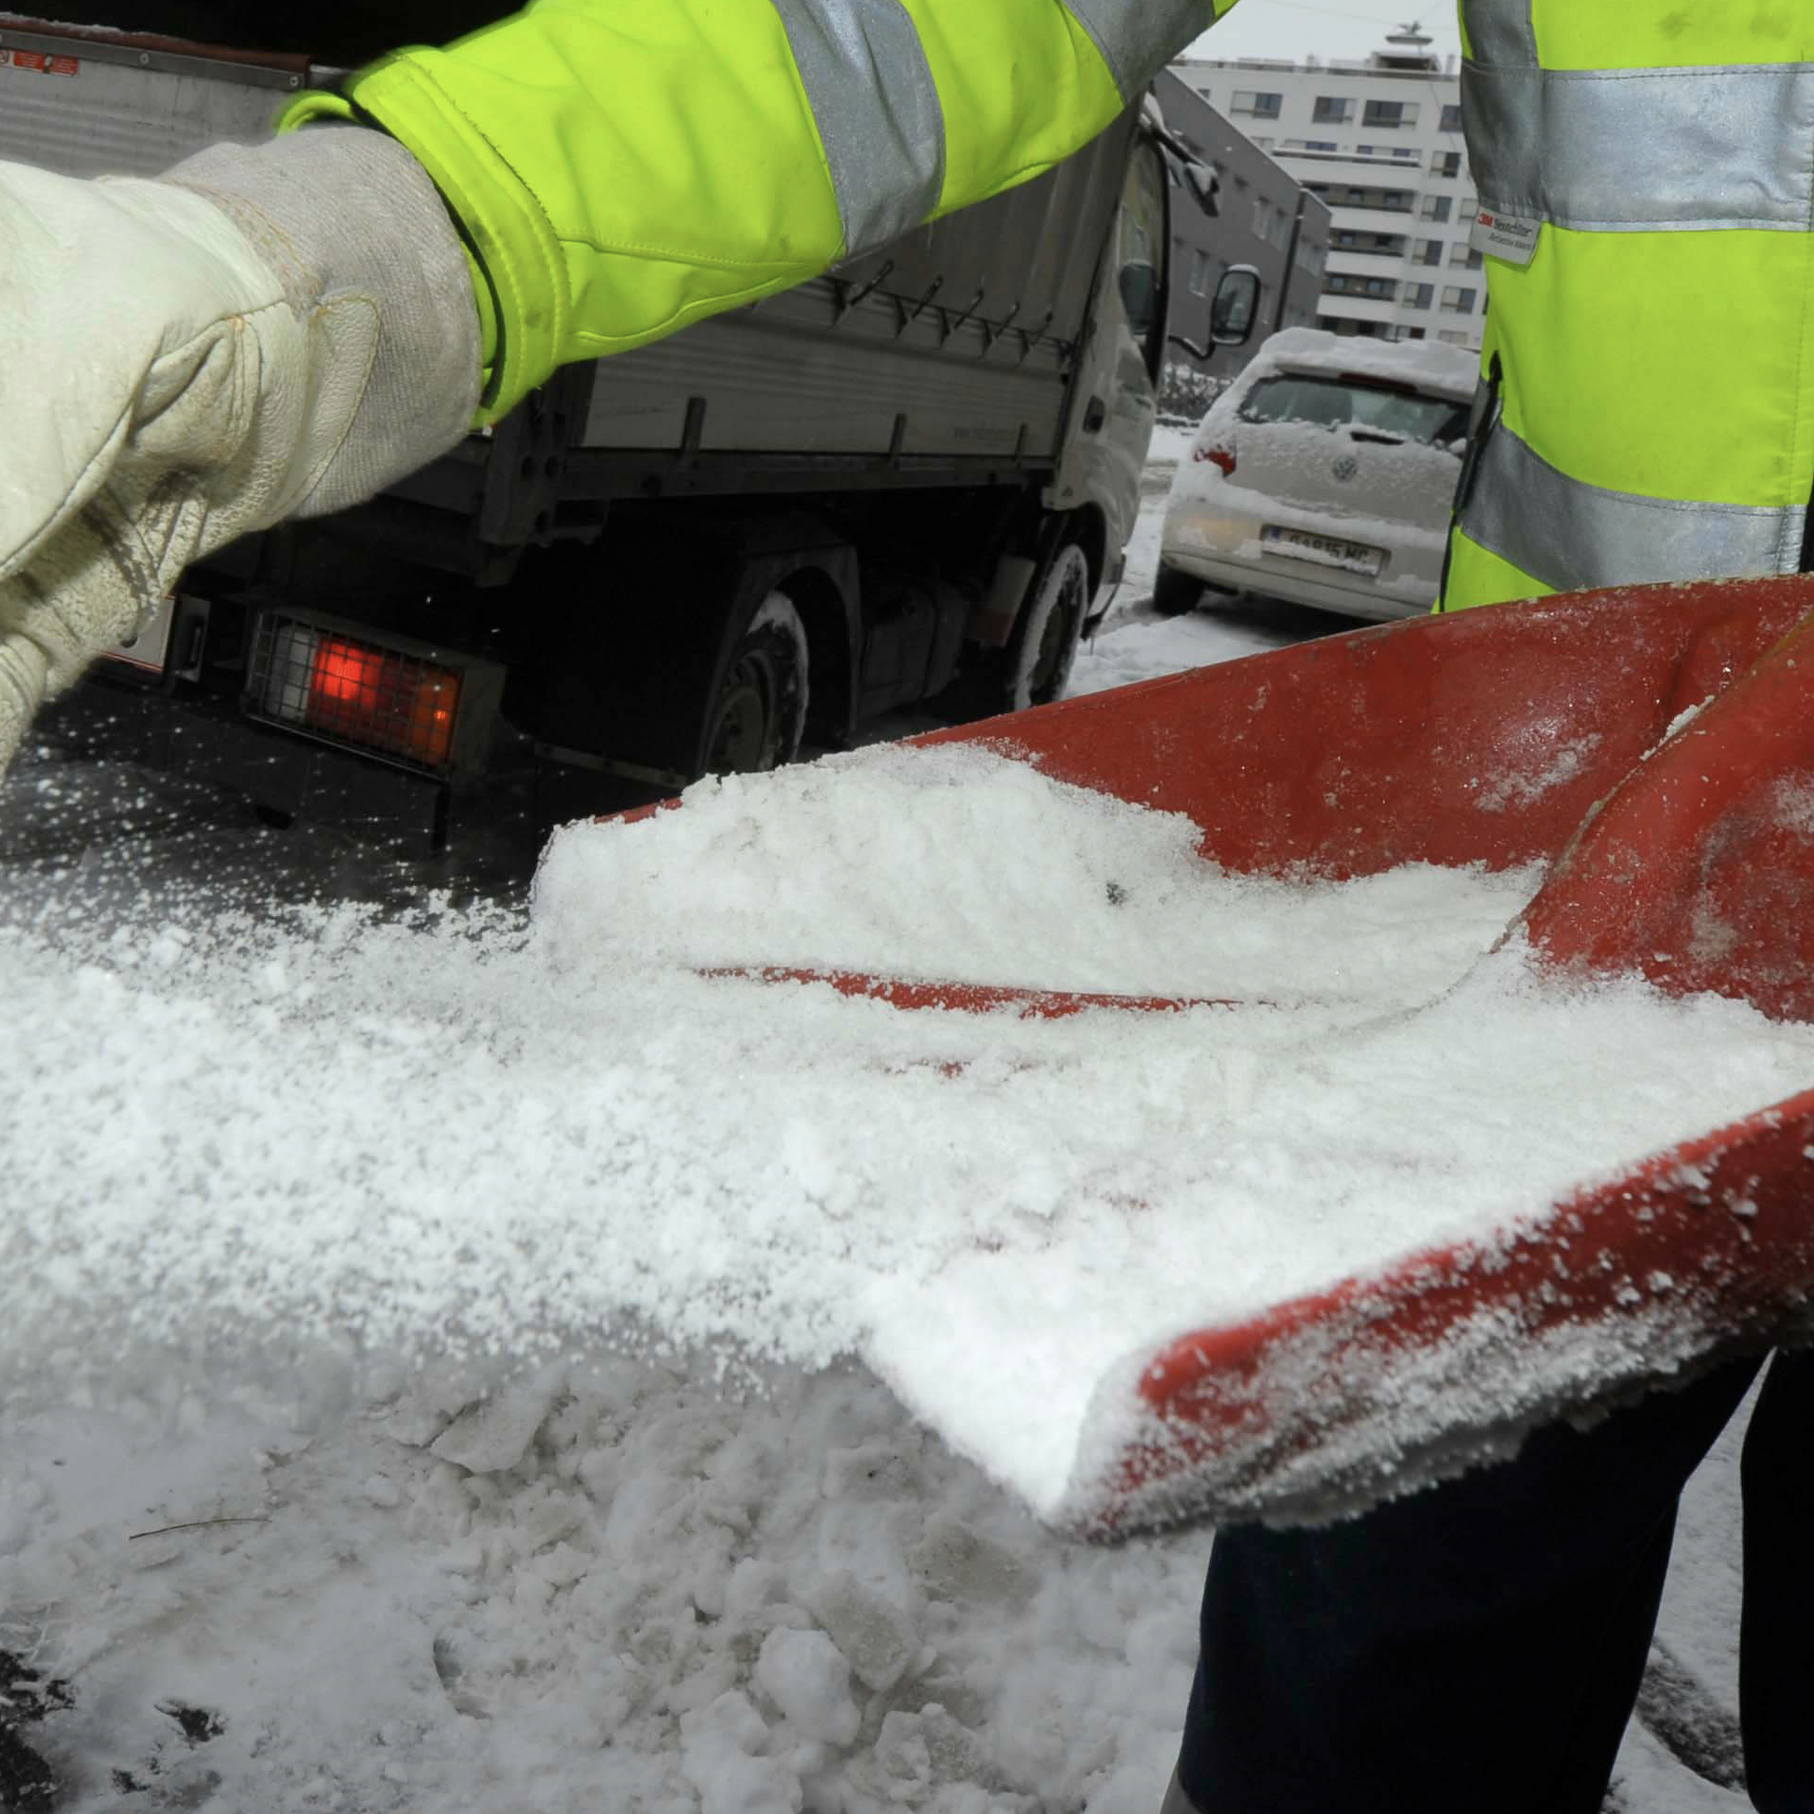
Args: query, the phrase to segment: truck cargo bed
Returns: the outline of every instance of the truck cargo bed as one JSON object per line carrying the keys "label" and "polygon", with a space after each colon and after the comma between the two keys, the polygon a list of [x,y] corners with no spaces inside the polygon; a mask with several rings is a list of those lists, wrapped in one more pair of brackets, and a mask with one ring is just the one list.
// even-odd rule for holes
{"label": "truck cargo bed", "polygon": [[920,230],[829,275],[599,365],[582,440],[588,450],[692,448],[701,452],[786,452],[1051,461],[1058,449],[1070,364],[1083,331],[1099,248],[1118,203],[1133,120],[1129,114],[1082,153],[1035,182]]}

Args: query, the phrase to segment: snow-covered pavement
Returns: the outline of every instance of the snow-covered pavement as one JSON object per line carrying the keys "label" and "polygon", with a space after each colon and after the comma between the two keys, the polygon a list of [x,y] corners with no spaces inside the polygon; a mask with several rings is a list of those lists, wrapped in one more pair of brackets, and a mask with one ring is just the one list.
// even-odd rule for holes
{"label": "snow-covered pavement", "polygon": [[1255,598],[1244,598],[1177,618],[1162,617],[1151,608],[1152,585],[1159,561],[1163,508],[1177,461],[1187,457],[1194,430],[1161,424],[1157,430],[1142,485],[1143,507],[1128,545],[1126,575],[1116,601],[1096,636],[1080,650],[1069,689],[1072,697],[1263,651],[1354,626],[1333,614]]}
{"label": "snow-covered pavement", "polygon": [[[432,1368],[375,1336],[370,1307],[405,1297],[368,1204],[413,1205],[438,1267],[512,1190],[583,1224],[588,1189],[631,1266],[734,1277],[740,1256],[698,1253],[709,1194],[766,1209],[783,1175],[862,1228],[848,1157],[865,1143],[909,1158],[951,1194],[986,1171],[989,1118],[938,1147],[884,1106],[944,1091],[980,1054],[889,1025],[878,1084],[838,1077],[841,1049],[796,1056],[832,1019],[808,999],[763,1022],[725,1003],[717,1050],[701,1042],[706,984],[659,985],[621,953],[605,1035],[576,1029],[605,999],[530,970],[516,906],[373,920],[334,898],[297,915],[181,853],[269,835],[184,819],[209,807],[158,779],[34,755],[0,811],[0,961],[17,1072],[0,1101],[0,1145],[37,1184],[0,1225],[0,1286],[16,1319],[33,1313],[20,1255],[42,1268],[47,1324],[0,1347],[0,1649],[69,1687],[28,1735],[69,1786],[64,1808],[559,1814],[571,1810],[1153,1814],[1174,1753],[1190,1671],[1205,1532],[1093,1550],[1056,1539],[848,1358],[810,1367],[711,1345],[686,1356],[603,1341],[525,1373],[497,1355],[498,1305],[522,1289],[505,1247],[425,1309],[470,1343]],[[1735,1705],[1734,1472],[1729,1454],[1702,1472],[1687,1507],[1663,1630],[1673,1653],[1724,1708]],[[1294,639],[1306,620],[1260,606],[1166,622],[1143,614],[1134,585],[1077,670],[1084,691]],[[1624,1808],[1695,1814],[1744,1804],[1688,1773],[1640,1729],[1620,1761]],[[990,1054],[998,1117],[1038,1098],[1012,1054]],[[233,1279],[242,1296],[232,1329],[197,1315],[198,1282]],[[728,1326],[705,1286],[669,1316],[709,1333]],[[545,1257],[552,1305],[569,1267],[598,1260],[584,1241]],[[663,1145],[669,1122],[694,1090],[690,1139]],[[1074,1136],[1107,1164],[1113,1123]],[[39,1244],[52,1225],[88,1232],[49,1254]],[[1063,1054],[1100,1102],[1089,1052]],[[1029,1206],[1001,1203],[1001,1233],[1012,1239]],[[1157,548],[1149,511],[1133,558]],[[568,932],[584,925],[568,875]]]}

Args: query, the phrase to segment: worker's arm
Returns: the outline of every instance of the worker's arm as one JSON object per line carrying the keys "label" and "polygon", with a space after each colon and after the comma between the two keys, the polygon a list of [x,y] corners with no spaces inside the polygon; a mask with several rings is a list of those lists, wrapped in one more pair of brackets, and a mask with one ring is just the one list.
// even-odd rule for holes
{"label": "worker's arm", "polygon": [[0,163],[0,768],[3,773],[36,707],[137,626],[191,562],[245,533],[361,500],[454,445],[482,406],[497,416],[564,362],[619,351],[811,276],[841,258],[1040,173],[1099,132],[1163,64],[1233,0],[540,0],[521,13],[446,50],[402,50],[351,79],[343,95],[300,97],[287,124],[354,121],[259,148],[218,147],[154,182],[83,182]]}
{"label": "worker's arm", "polygon": [[359,73],[342,94],[302,96],[290,112],[292,122],[331,113],[375,121],[417,155],[448,199],[475,254],[488,330],[487,414],[503,413],[561,363],[627,350],[709,315],[790,286],[939,215],[973,204],[1051,168],[1107,126],[1166,63],[1236,0],[668,0],[536,0],[520,14],[444,49],[406,49]]}

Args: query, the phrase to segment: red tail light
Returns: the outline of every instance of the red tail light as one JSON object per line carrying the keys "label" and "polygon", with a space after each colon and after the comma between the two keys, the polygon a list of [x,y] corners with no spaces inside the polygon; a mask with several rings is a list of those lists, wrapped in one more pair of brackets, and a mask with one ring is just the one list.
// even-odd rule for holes
{"label": "red tail light", "polygon": [[315,647],[310,664],[304,721],[312,729],[436,767],[448,761],[452,748],[461,686],[459,673],[332,635],[322,637]]}
{"label": "red tail light", "polygon": [[1193,457],[1195,461],[1212,463],[1227,476],[1232,476],[1236,469],[1236,456],[1231,448],[1217,446],[1206,448],[1198,445],[1193,451]]}

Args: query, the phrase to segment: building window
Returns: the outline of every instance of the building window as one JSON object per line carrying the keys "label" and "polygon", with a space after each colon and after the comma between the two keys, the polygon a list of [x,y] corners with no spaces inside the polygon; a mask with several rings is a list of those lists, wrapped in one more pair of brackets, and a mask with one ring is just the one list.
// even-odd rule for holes
{"label": "building window", "polygon": [[1187,282],[1190,293],[1200,296],[1208,294],[1211,259],[1208,252],[1199,248],[1192,248]]}
{"label": "building window", "polygon": [[1352,229],[1337,229],[1332,234],[1332,243],[1338,250],[1383,256],[1400,257],[1405,255],[1406,243],[1404,236]]}
{"label": "building window", "polygon": [[1328,152],[1334,152],[1339,148],[1336,141],[1302,141],[1302,148],[1309,151]]}
{"label": "building window", "polygon": [[1414,309],[1425,310],[1432,307],[1434,299],[1434,286],[1429,283],[1417,283],[1407,286],[1404,299],[1406,306]]}
{"label": "building window", "polygon": [[1478,197],[1473,195],[1469,195],[1463,198],[1458,214],[1459,219],[1472,223],[1477,215],[1479,210]]}
{"label": "building window", "polygon": [[1427,330],[1421,326],[1404,326],[1400,328],[1399,336],[1400,340],[1424,340],[1427,336]]}
{"label": "building window", "polygon": [[1431,164],[1432,173],[1440,177],[1455,177],[1461,173],[1461,153],[1457,151],[1437,151],[1432,154]]}
{"label": "building window", "polygon": [[1415,126],[1419,107],[1414,102],[1367,100],[1364,104],[1362,123],[1365,127],[1394,129]]}
{"label": "building window", "polygon": [[1427,266],[1433,266],[1441,263],[1442,249],[1442,242],[1434,239],[1423,239],[1416,242],[1414,262]]}
{"label": "building window", "polygon": [[1394,279],[1346,273],[1334,273],[1327,278],[1324,287],[1326,294],[1358,296],[1381,300],[1395,300],[1398,293],[1398,283]]}
{"label": "building window", "polygon": [[1352,318],[1318,315],[1315,326],[1343,337],[1390,339],[1390,325],[1385,323]]}
{"label": "building window", "polygon": [[1276,119],[1280,116],[1282,101],[1281,94],[1252,91],[1236,91],[1232,98],[1230,112],[1237,114],[1245,114],[1257,117]]}
{"label": "building window", "polygon": [[1421,210],[1421,219],[1437,223],[1447,223],[1451,217],[1453,198],[1445,195],[1428,195],[1423,198]]}
{"label": "building window", "polygon": [[1470,337],[1465,331],[1455,330],[1440,330],[1437,337],[1439,341],[1456,346],[1466,346],[1470,344]]}
{"label": "building window", "polygon": [[1441,307],[1443,311],[1465,314],[1472,314],[1477,293],[1476,287],[1466,286],[1461,287],[1449,286],[1443,289]]}
{"label": "building window", "polygon": [[1413,209],[1414,195],[1408,191],[1313,182],[1303,185],[1307,191],[1322,198],[1333,207],[1360,207],[1382,211],[1410,213]]}
{"label": "building window", "polygon": [[1462,131],[1462,110],[1458,103],[1443,104],[1440,122],[1440,131]]}
{"label": "building window", "polygon": [[1470,269],[1482,269],[1483,258],[1481,253],[1462,242],[1457,242],[1450,249],[1448,263],[1452,266],[1464,267]]}
{"label": "building window", "polygon": [[1323,123],[1346,123],[1352,116],[1353,102],[1351,98],[1320,96],[1313,101],[1313,121]]}

